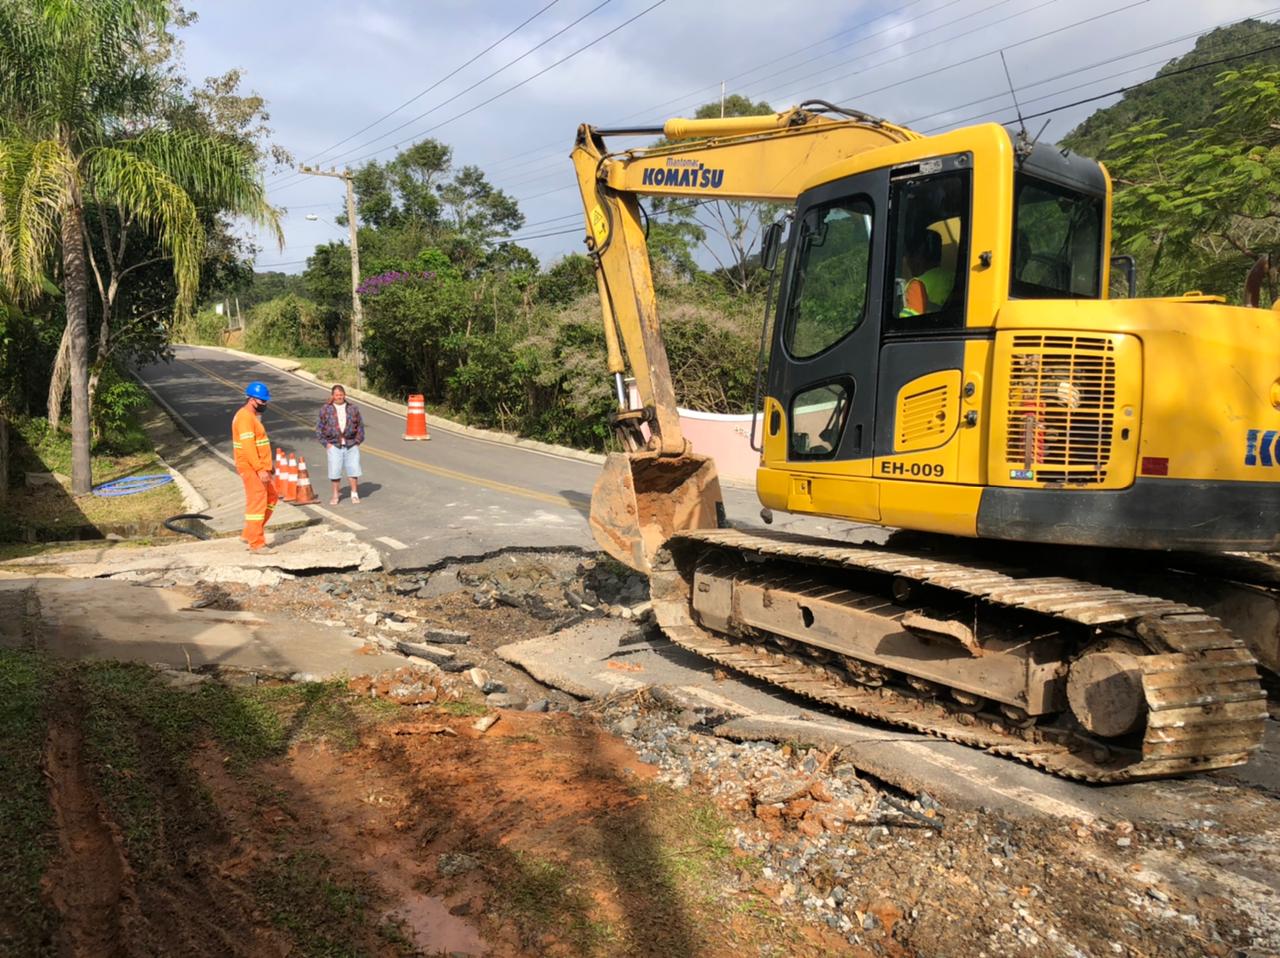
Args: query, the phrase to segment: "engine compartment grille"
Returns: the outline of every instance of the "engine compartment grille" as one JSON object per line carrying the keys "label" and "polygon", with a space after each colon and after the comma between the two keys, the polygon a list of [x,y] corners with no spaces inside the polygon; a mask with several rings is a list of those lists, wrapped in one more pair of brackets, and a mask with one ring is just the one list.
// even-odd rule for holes
{"label": "engine compartment grille", "polygon": [[1026,335],[1014,337],[1009,382],[1006,458],[1018,477],[1044,483],[1092,485],[1105,482],[1112,452],[1116,383],[1115,343],[1106,337],[1064,335]]}

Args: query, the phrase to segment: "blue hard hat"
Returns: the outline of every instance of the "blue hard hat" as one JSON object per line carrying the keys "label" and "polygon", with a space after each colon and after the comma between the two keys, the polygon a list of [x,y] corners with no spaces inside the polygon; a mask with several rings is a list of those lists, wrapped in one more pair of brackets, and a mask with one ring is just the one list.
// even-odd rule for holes
{"label": "blue hard hat", "polygon": [[254,381],[249,383],[245,390],[245,396],[255,398],[264,402],[269,402],[271,397],[268,387],[263,383],[259,381]]}

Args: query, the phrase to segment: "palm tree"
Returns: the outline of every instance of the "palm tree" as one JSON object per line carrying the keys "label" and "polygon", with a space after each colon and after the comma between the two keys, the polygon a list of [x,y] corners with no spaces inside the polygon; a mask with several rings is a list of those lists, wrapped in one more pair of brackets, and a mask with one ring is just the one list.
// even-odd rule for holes
{"label": "palm tree", "polygon": [[88,295],[90,267],[101,277],[86,231],[86,204],[114,212],[121,229],[139,229],[149,234],[172,263],[176,293],[173,318],[180,321],[193,309],[205,237],[197,200],[208,209],[245,217],[280,233],[278,217],[267,202],[254,151],[240,142],[205,131],[177,129],[158,121],[171,82],[153,65],[152,47],[165,33],[174,10],[169,0],[0,0],[0,284],[24,301],[48,291],[47,265],[60,247],[72,413],[72,492],[78,496],[91,492]]}

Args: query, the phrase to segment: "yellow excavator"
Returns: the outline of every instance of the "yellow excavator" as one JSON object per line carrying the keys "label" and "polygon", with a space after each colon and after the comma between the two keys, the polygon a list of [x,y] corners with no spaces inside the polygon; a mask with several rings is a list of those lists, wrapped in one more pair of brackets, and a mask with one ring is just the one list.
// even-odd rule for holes
{"label": "yellow excavator", "polygon": [[[1241,765],[1259,748],[1268,711],[1254,650],[1222,624],[1221,609],[1263,649],[1276,637],[1275,566],[1256,554],[1280,551],[1280,317],[1199,294],[1163,299],[1110,298],[1110,179],[1101,164],[987,123],[928,137],[866,114],[814,100],[776,115],[668,121],[660,127],[580,128],[573,153],[618,403],[611,422],[625,452],[610,454],[593,494],[590,526],[602,549],[649,576],[656,618],[671,640],[714,661],[830,705],[1009,756],[1066,777],[1108,783]],[[660,328],[642,196],[786,202],[791,214],[765,229],[760,262],[778,281],[759,425],[757,490],[766,523],[776,510],[900,529],[879,546],[728,527],[713,461],[694,452],[683,436]],[[605,139],[661,135],[660,145],[609,152]]]}

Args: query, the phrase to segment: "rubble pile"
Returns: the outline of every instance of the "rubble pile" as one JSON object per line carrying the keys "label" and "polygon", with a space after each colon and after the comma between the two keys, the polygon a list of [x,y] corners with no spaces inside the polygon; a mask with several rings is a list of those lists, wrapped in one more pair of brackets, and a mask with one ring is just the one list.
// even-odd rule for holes
{"label": "rubble pile", "polygon": [[[946,954],[945,941],[966,942],[967,954],[995,956],[1009,954],[1084,956],[1193,953],[1172,944],[1193,941],[1195,955],[1244,956],[1229,944],[1235,931],[1219,914],[1209,918],[1198,902],[1139,865],[1143,854],[1181,853],[1185,841],[1212,842],[1212,829],[1181,837],[1174,830],[1098,820],[1029,827],[983,808],[975,813],[946,808],[926,792],[911,796],[861,773],[839,753],[770,742],[736,742],[714,736],[717,715],[683,708],[647,691],[622,693],[583,707],[632,747],[641,760],[658,768],[658,782],[710,796],[730,821],[734,852],[744,863],[737,880],[741,892],[760,894],[846,936],[848,943],[886,954],[931,942]],[[1098,897],[1121,907],[1096,908]]]}
{"label": "rubble pile", "polygon": [[[646,624],[647,581],[614,563],[573,554],[522,552],[420,573],[353,573],[292,580],[271,591],[218,586],[201,595],[216,607],[265,606],[334,626],[336,639],[405,653],[405,666],[356,690],[429,709],[454,699],[494,709],[577,711],[622,739],[665,787],[708,797],[723,817],[723,837],[737,873],[731,890],[747,902],[761,898],[848,941],[851,954],[1087,955],[1254,955],[1240,945],[1280,947],[1280,927],[1257,881],[1243,889],[1223,882],[1206,862],[1256,860],[1258,876],[1273,871],[1280,849],[1261,809],[1244,808],[1244,801],[1270,801],[1209,777],[1178,785],[1196,807],[1221,810],[1221,816],[1176,822],[1043,819],[1015,821],[992,809],[944,806],[927,793],[908,794],[861,772],[840,753],[766,741],[735,742],[714,734],[724,715],[680,700],[664,689],[621,692],[583,704],[541,684],[492,653],[507,643],[544,636],[590,617],[611,616]],[[1242,827],[1256,811],[1261,817],[1256,828]]]}

